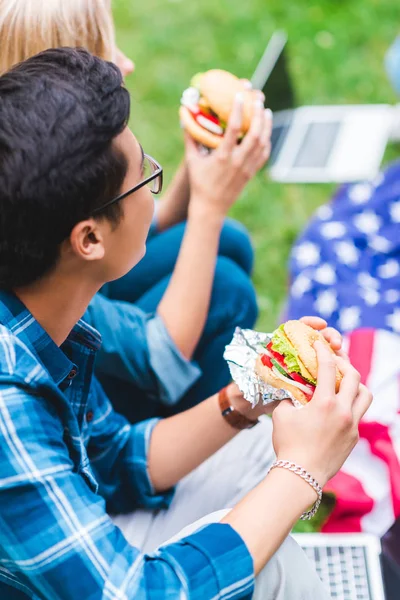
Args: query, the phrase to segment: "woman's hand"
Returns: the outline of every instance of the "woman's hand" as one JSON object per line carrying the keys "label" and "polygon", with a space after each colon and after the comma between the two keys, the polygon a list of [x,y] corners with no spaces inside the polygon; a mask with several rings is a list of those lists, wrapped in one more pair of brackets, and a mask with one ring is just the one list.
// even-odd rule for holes
{"label": "woman's hand", "polygon": [[[371,404],[372,396],[366,387],[360,383],[360,375],[348,361],[341,357],[334,357],[322,343],[317,341],[314,346],[317,353],[318,365],[317,387],[313,397],[309,403],[300,409],[296,409],[289,400],[282,401],[273,413],[273,443],[278,460],[290,460],[302,466],[314,476],[318,482],[322,486],[339,470],[358,441],[358,426],[361,419]],[[343,376],[339,391],[335,394],[335,371],[337,365]]]}
{"label": "woman's hand", "polygon": [[198,209],[202,210],[206,209],[216,214],[220,217],[224,217],[251,178],[263,167],[269,157],[271,147],[270,140],[272,123],[270,111],[265,112],[261,96],[255,100],[253,116],[250,128],[241,144],[236,144],[241,131],[243,107],[243,95],[238,94],[229,120],[225,135],[218,149],[206,155],[201,150],[196,142],[186,133],[186,161],[190,179],[191,199],[189,205],[189,213]]}

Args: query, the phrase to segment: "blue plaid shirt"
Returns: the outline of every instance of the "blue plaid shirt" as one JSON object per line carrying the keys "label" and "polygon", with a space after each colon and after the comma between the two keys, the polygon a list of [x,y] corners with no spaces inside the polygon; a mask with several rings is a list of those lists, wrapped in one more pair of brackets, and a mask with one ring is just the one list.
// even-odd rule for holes
{"label": "blue plaid shirt", "polygon": [[243,541],[228,524],[209,525],[176,543],[165,546],[146,556],[129,544],[107,514],[106,508],[111,512],[127,512],[139,507],[155,509],[168,507],[174,490],[158,495],[153,488],[147,472],[147,454],[155,419],[132,426],[115,412],[100,386],[92,376],[94,358],[101,341],[97,332],[82,321],[76,325],[63,345],[58,347],[20,301],[11,294],[0,292],[0,598],[6,600],[29,597],[53,600],[76,599],[197,599],[250,598],[253,591],[253,569],[252,560]]}

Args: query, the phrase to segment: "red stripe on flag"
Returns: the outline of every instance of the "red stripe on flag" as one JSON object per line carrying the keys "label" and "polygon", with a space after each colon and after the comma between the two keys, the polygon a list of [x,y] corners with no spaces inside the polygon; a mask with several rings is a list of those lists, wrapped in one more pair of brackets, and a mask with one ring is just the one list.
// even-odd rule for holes
{"label": "red stripe on flag", "polygon": [[374,347],[374,341],[375,329],[360,329],[353,332],[349,335],[349,348],[348,352],[351,364],[359,371],[361,378],[361,382],[366,385],[371,370],[371,366]]}
{"label": "red stripe on flag", "polygon": [[387,465],[390,484],[392,501],[393,505],[393,510],[396,518],[400,516],[400,463],[393,445],[389,430],[387,426],[377,422],[372,422],[362,421],[359,426],[360,437],[366,439],[370,445],[371,453],[381,459]]}
{"label": "red stripe on flag", "polygon": [[369,513],[373,509],[374,503],[373,499],[367,495],[360,481],[354,477],[340,470],[327,484],[324,489],[324,492],[333,493],[336,498],[335,507],[322,528],[323,532],[337,533],[342,532],[362,532],[361,520],[363,516]]}

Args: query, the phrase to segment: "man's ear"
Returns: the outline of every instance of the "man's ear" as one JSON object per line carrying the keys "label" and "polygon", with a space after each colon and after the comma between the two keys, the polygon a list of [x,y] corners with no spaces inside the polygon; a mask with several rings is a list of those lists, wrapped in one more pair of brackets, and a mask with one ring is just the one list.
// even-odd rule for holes
{"label": "man's ear", "polygon": [[105,256],[104,233],[104,222],[91,219],[87,219],[76,224],[72,230],[69,239],[70,248],[75,255],[83,260],[90,261],[100,260]]}

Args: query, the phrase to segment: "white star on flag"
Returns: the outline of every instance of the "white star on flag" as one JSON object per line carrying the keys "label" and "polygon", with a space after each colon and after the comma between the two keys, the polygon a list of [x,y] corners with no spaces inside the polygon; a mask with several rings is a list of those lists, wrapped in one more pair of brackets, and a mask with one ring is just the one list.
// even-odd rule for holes
{"label": "white star on flag", "polygon": [[291,293],[293,297],[298,298],[302,297],[311,287],[311,281],[308,277],[303,274],[299,274],[294,281],[291,287]]}
{"label": "white star on flag", "polygon": [[399,274],[400,270],[400,266],[398,262],[394,259],[390,259],[385,263],[378,268],[378,274],[380,277],[384,279],[388,279],[394,277]]}
{"label": "white star on flag", "polygon": [[297,246],[293,250],[292,255],[296,260],[300,266],[304,267],[316,265],[320,259],[320,251],[319,247],[315,244],[311,242],[304,242]]}
{"label": "white star on flag", "polygon": [[388,315],[387,314],[386,321],[387,323],[395,332],[400,333],[400,309],[396,309],[392,314]]}
{"label": "white star on flag", "polygon": [[371,211],[365,211],[358,215],[354,219],[354,223],[357,228],[362,232],[367,234],[371,234],[376,233],[379,229],[381,225],[381,219],[375,212]]}
{"label": "white star on flag", "polygon": [[367,272],[360,272],[357,278],[357,281],[360,286],[369,289],[379,289],[380,285],[380,281],[374,278]]}
{"label": "white star on flag", "polygon": [[348,265],[353,265],[357,263],[359,258],[359,251],[352,242],[347,241],[343,241],[335,244],[334,248],[338,258],[343,264]]}
{"label": "white star on flag", "polygon": [[336,275],[335,271],[331,265],[327,263],[325,263],[316,269],[314,274],[313,279],[325,285],[333,285],[336,281]]}
{"label": "white star on flag", "polygon": [[360,295],[364,300],[366,304],[370,306],[374,306],[378,303],[380,299],[380,295],[379,292],[373,289],[365,289],[365,288],[360,291]]}
{"label": "white star on flag", "polygon": [[382,236],[376,235],[372,237],[371,237],[369,241],[369,246],[374,250],[377,252],[385,253],[389,252],[391,248],[391,244],[389,240]]}
{"label": "white star on flag", "polygon": [[346,233],[346,229],[344,224],[340,222],[328,222],[330,223],[323,224],[320,228],[321,233],[325,238],[329,239],[333,239],[342,237]]}
{"label": "white star on flag", "polygon": [[316,216],[321,220],[327,220],[331,218],[333,214],[333,211],[331,207],[327,205],[321,205],[316,212]]}
{"label": "white star on flag", "polygon": [[335,292],[331,290],[326,290],[318,294],[317,299],[314,304],[314,306],[319,314],[323,315],[325,317],[330,317],[337,307],[337,297]]}
{"label": "white star on flag", "polygon": [[339,326],[342,331],[349,331],[355,329],[360,324],[360,320],[361,310],[358,306],[348,307],[343,309],[340,313],[339,322]]}
{"label": "white star on flag", "polygon": [[384,299],[389,303],[393,303],[397,302],[400,298],[400,291],[399,291],[395,289],[389,289],[391,290],[387,290],[384,295]]}
{"label": "white star on flag", "polygon": [[349,193],[350,200],[355,204],[362,204],[368,201],[372,194],[373,189],[370,183],[361,183],[354,185],[350,188]]}
{"label": "white star on flag", "polygon": [[389,208],[391,219],[394,223],[400,223],[400,201],[396,201],[391,204]]}

